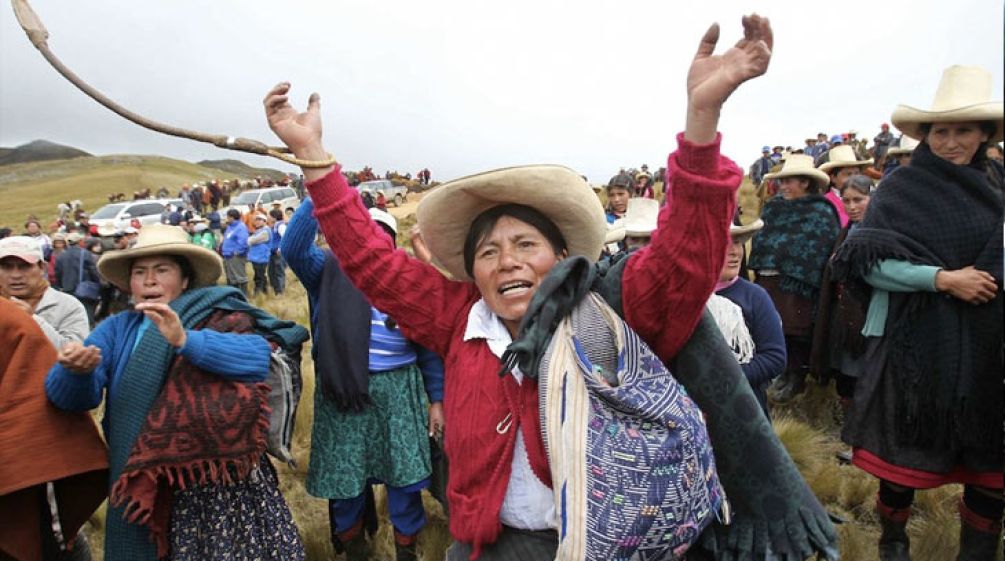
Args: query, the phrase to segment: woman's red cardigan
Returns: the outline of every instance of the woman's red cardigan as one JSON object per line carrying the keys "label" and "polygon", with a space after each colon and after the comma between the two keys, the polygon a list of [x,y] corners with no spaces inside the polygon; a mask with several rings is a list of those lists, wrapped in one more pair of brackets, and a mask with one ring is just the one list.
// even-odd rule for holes
{"label": "woman's red cardigan", "polygon": [[[499,514],[511,472],[517,430],[522,431],[534,473],[550,487],[550,474],[539,424],[536,380],[526,378],[521,386],[511,376],[499,377],[500,362],[482,339],[463,341],[469,310],[481,297],[474,283],[448,280],[439,271],[396,248],[370,217],[356,191],[349,187],[338,169],[307,186],[316,207],[315,213],[325,236],[348,276],[376,307],[394,317],[406,337],[442,355],[445,365],[444,409],[446,425],[445,449],[451,469],[447,493],[450,509],[450,530],[454,539],[473,545],[473,558],[477,558],[482,545],[494,542],[501,531]],[[735,194],[743,175],[739,167],[719,153],[721,135],[708,145],[693,145],[678,134],[679,149],[668,157],[668,202],[662,210],[650,245],[632,255],[622,278],[622,297],[626,321],[665,362],[674,356],[690,336],[718,279],[729,238],[729,225],[736,207]],[[513,421],[505,431],[506,419]]]}

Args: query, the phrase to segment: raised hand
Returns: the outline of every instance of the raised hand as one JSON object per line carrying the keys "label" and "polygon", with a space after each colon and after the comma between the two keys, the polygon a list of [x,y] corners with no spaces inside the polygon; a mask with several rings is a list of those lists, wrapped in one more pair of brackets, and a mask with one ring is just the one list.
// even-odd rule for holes
{"label": "raised hand", "polygon": [[[325,160],[328,156],[322,144],[322,124],[320,114],[320,95],[314,92],[310,95],[306,112],[298,112],[289,102],[290,82],[281,82],[270,90],[263,101],[267,118],[270,128],[299,159]],[[322,176],[331,170],[327,168],[308,173],[309,169],[305,169],[305,178],[309,180]]]}
{"label": "raised hand", "polygon": [[167,342],[175,348],[180,348],[184,346],[187,340],[187,335],[183,326],[177,313],[166,304],[160,303],[140,303],[135,306],[136,310],[142,312],[158,329]]}
{"label": "raised hand", "polygon": [[687,80],[688,100],[688,124],[685,133],[690,141],[702,143],[709,142],[714,139],[720,109],[725,101],[740,84],[765,73],[770,62],[773,45],[773,34],[768,19],[754,14],[742,18],[744,37],[722,55],[713,55],[720,33],[718,24],[713,24],[705,33],[690,67]]}

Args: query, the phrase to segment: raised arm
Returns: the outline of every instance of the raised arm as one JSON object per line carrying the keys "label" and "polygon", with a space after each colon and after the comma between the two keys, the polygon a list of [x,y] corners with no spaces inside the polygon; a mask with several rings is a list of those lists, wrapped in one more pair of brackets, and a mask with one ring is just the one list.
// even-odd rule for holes
{"label": "raised arm", "polygon": [[659,216],[657,231],[653,233],[651,244],[631,257],[622,278],[622,291],[626,320],[664,360],[672,359],[690,336],[699,319],[718,277],[729,239],[729,225],[736,208],[736,193],[743,176],[739,166],[719,154],[718,120],[723,103],[740,84],[765,72],[771,57],[772,33],[768,19],[753,15],[743,17],[744,37],[722,55],[713,54],[719,35],[718,24],[712,25],[703,37],[688,74],[688,102],[685,132],[677,137],[679,149],[669,156],[667,201]]}
{"label": "raised arm", "polygon": [[[433,267],[409,256],[404,250],[395,249],[392,242],[373,221],[356,192],[349,187],[338,166],[320,169],[304,168],[305,179],[316,208],[315,214],[328,243],[349,278],[367,297],[371,304],[395,318],[406,337],[441,355],[445,354],[455,322],[476,291],[472,284],[449,281]],[[288,102],[289,83],[282,83],[271,89],[264,102],[270,127],[299,159],[325,159],[327,153],[321,141],[320,96],[311,94],[306,112],[298,113]]]}
{"label": "raised arm", "polygon": [[325,263],[325,254],[315,243],[319,225],[313,215],[314,207],[312,199],[306,198],[297,209],[289,222],[280,244],[280,251],[293,271],[301,281],[308,293],[312,293],[318,290]]}

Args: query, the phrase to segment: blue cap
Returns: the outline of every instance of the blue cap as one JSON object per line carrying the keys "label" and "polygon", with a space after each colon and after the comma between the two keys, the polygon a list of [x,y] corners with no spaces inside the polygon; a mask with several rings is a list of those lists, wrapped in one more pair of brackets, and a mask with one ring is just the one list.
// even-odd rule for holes
{"label": "blue cap", "polygon": [[772,149],[768,146],[763,146],[762,148],[762,152],[770,152],[771,150]]}
{"label": "blue cap", "polygon": [[831,143],[843,143],[844,139],[843,139],[842,135],[838,134],[837,135],[833,135],[830,140]]}

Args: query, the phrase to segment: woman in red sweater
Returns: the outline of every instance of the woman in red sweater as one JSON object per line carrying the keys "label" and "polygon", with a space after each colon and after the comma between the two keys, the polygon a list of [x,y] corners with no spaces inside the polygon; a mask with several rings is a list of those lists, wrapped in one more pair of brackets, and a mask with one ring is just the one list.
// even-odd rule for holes
{"label": "woman in red sweater", "polygon": [[[532,298],[553,267],[565,257],[580,255],[596,261],[602,248],[605,227],[604,212],[586,184],[574,171],[558,166],[531,166],[498,170],[456,180],[433,191],[423,200],[418,213],[420,228],[435,260],[455,278],[447,280],[437,269],[396,250],[377,228],[336,165],[326,169],[303,169],[321,228],[349,278],[366,294],[372,304],[396,317],[403,334],[443,356],[446,370],[445,409],[447,432],[445,447],[451,468],[448,492],[451,533],[457,542],[448,553],[448,559],[554,559],[558,540],[556,510],[547,456],[541,434],[536,380],[515,370],[500,377],[501,356],[516,335]],[[765,72],[771,55],[772,35],[768,21],[755,15],[743,18],[745,37],[721,56],[712,55],[718,36],[717,24],[707,31],[689,70],[686,130],[677,136],[679,150],[669,156],[670,191],[651,245],[633,254],[624,265],[620,284],[625,320],[664,362],[672,359],[692,335],[719,275],[742,171],[719,153],[718,116],[723,103],[740,84]],[[306,113],[299,113],[288,103],[289,83],[279,83],[264,100],[269,126],[299,159],[324,159],[327,153],[321,142],[320,97],[312,93]]]}

